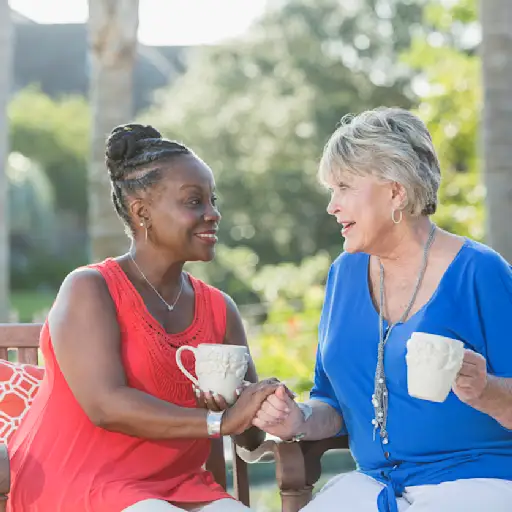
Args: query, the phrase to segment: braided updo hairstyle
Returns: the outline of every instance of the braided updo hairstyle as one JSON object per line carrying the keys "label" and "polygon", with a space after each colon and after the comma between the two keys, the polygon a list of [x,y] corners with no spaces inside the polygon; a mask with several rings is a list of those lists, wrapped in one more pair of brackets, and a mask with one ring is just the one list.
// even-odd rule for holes
{"label": "braided updo hairstyle", "polygon": [[126,201],[127,195],[150,188],[160,181],[162,177],[162,172],[160,168],[155,168],[154,163],[160,161],[168,161],[182,155],[193,155],[192,151],[180,143],[163,138],[155,128],[138,124],[128,124],[118,126],[113,129],[106,142],[106,163],[112,186],[112,200],[116,211],[131,233],[133,233],[133,227]]}

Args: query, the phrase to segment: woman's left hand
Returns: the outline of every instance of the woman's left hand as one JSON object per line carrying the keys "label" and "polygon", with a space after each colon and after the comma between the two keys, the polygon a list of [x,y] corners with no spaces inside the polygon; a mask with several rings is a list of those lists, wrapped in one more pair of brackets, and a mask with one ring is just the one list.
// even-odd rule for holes
{"label": "woman's left hand", "polygon": [[198,388],[194,388],[195,393],[197,406],[200,408],[205,408],[216,412],[224,410],[228,408],[229,406],[223,396],[210,392],[211,391],[204,392]]}
{"label": "woman's left hand", "polygon": [[[218,412],[227,409],[229,405],[223,396],[209,391],[205,392],[194,386],[194,391],[196,398],[196,402],[198,407],[207,409]],[[247,381],[243,381],[241,386],[236,392],[237,397],[240,395],[244,388],[251,384],[251,383]]]}
{"label": "woman's left hand", "polygon": [[464,356],[463,363],[452,389],[459,399],[469,405],[473,404],[481,398],[486,388],[488,379],[486,359],[480,354],[466,348]]}

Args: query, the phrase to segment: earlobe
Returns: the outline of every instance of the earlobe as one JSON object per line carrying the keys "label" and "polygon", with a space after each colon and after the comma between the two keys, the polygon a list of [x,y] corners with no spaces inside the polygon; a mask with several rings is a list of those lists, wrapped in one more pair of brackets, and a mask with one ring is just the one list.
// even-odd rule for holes
{"label": "earlobe", "polygon": [[146,228],[146,229],[150,229],[151,227],[151,221],[149,217],[142,217],[143,221]]}

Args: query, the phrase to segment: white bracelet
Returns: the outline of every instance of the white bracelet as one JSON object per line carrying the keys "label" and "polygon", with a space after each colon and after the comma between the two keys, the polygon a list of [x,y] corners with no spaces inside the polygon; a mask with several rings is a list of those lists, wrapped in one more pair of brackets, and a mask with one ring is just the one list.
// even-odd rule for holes
{"label": "white bracelet", "polygon": [[219,438],[221,435],[221,430],[222,418],[225,411],[216,412],[214,411],[208,411],[206,419],[207,425],[207,429],[208,437],[213,438]]}

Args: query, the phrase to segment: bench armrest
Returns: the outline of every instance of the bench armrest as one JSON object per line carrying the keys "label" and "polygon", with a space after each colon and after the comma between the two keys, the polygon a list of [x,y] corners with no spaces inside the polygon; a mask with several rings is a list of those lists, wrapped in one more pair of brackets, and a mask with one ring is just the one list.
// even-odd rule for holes
{"label": "bench armrest", "polygon": [[277,453],[276,462],[276,476],[280,490],[297,490],[314,486],[319,479],[322,471],[321,464],[321,458],[325,452],[334,449],[348,449],[348,436],[332,438],[316,441],[304,441],[297,443],[279,443],[276,448]]}
{"label": "bench armrest", "polygon": [[305,441],[289,443],[279,441],[267,440],[257,449],[251,452],[240,447],[236,448],[238,456],[244,461],[250,463],[275,461],[276,467],[276,479],[282,500],[282,512],[297,512],[311,500],[314,485],[319,480],[322,471],[321,464],[321,458],[324,453],[333,449],[349,449],[348,436],[344,436],[316,441]]}

